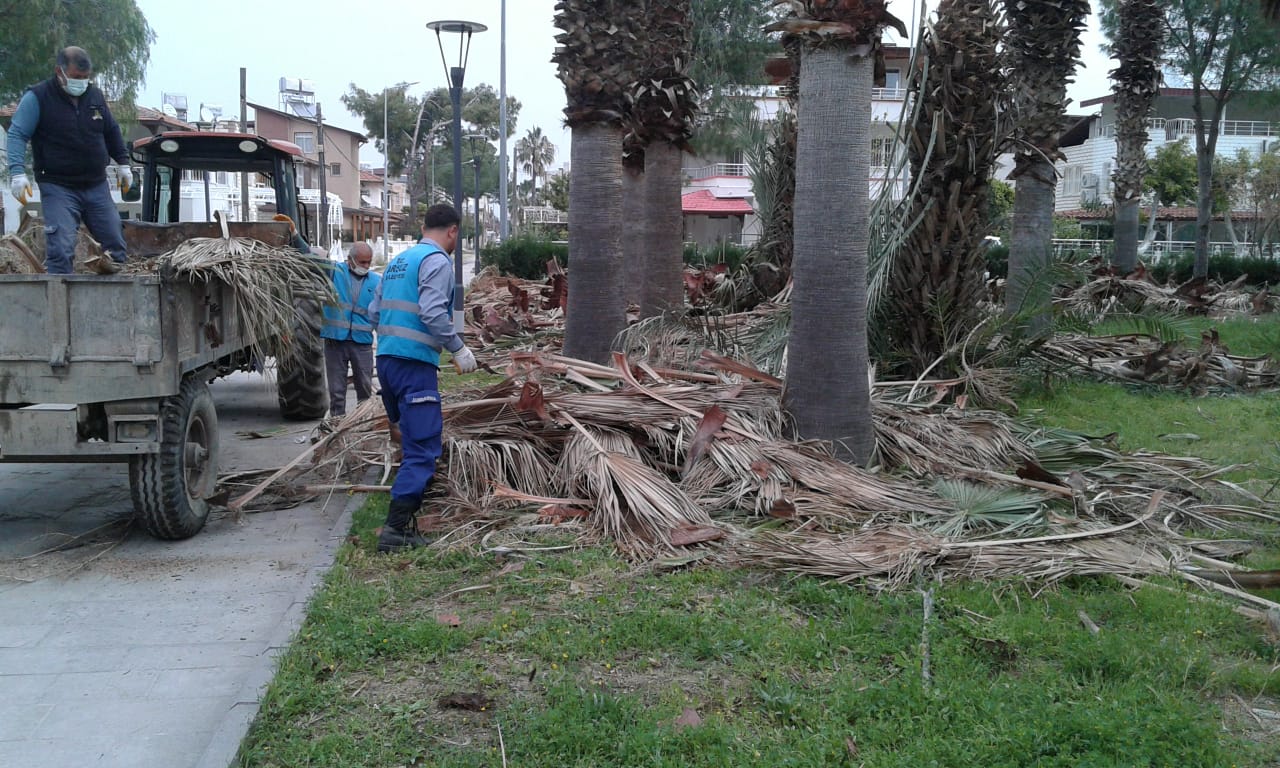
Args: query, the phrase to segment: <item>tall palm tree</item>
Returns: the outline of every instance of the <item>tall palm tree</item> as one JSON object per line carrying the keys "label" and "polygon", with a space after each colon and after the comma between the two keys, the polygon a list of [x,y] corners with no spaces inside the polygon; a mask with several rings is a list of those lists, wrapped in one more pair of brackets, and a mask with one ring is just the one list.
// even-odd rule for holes
{"label": "tall palm tree", "polygon": [[646,55],[633,92],[633,120],[640,144],[644,147],[645,255],[640,293],[640,311],[642,318],[680,307],[684,305],[681,179],[682,153],[688,150],[698,106],[696,88],[686,73],[691,54],[690,0],[648,0],[644,5]]}
{"label": "tall palm tree", "polygon": [[1010,234],[1006,311],[1010,315],[1024,313],[1031,318],[1030,329],[1036,333],[1047,329],[1050,309],[1050,281],[1047,271],[1051,254],[1056,181],[1055,160],[1065,159],[1058,146],[1067,103],[1066,91],[1078,63],[1081,34],[1090,11],[1089,0],[1003,0],[1009,29],[1005,42],[1010,74],[1014,170],[1009,177],[1017,182]]}
{"label": "tall palm tree", "polygon": [[998,91],[1002,76],[997,48],[1001,32],[991,0],[944,0],[938,5],[936,22],[925,30],[920,54],[925,66],[911,74],[910,91],[918,103],[913,123],[905,127],[911,177],[917,188],[905,220],[916,223],[892,263],[889,284],[890,301],[882,312],[890,319],[885,325],[895,355],[905,358],[905,375],[918,376],[945,354],[949,357],[936,372],[941,376],[954,372],[959,358],[952,347],[981,320],[985,259],[980,248],[988,228],[988,186],[998,143],[998,104],[989,94]]}
{"label": "tall palm tree", "polygon": [[535,192],[538,180],[542,179],[545,185],[547,172],[555,159],[555,146],[543,133],[539,126],[531,127],[524,137],[517,141],[515,152],[516,164],[522,168],[532,178]]}
{"label": "tall palm tree", "polygon": [[567,355],[597,362],[607,362],[614,340],[626,325],[621,263],[621,192],[622,121],[626,110],[626,90],[634,80],[635,42],[641,15],[630,0],[558,0],[555,7],[558,47],[553,56],[568,99],[565,114],[571,133],[569,236],[570,240],[569,298],[564,347]]}
{"label": "tall palm tree", "polygon": [[1147,117],[1159,90],[1161,61],[1165,29],[1163,7],[1158,0],[1120,0],[1117,4],[1117,34],[1110,47],[1113,56],[1119,60],[1119,66],[1111,72],[1116,100],[1116,165],[1112,175],[1115,215],[1113,264],[1124,274],[1136,267],[1139,235],[1139,215],[1146,165]]}
{"label": "tall palm tree", "polygon": [[635,131],[629,131],[623,138],[622,171],[622,255],[624,279],[623,288],[626,302],[640,304],[642,295],[642,288],[645,278],[648,245],[646,238],[648,228],[645,205],[645,148]]}
{"label": "tall palm tree", "polygon": [[868,241],[871,93],[881,28],[891,24],[907,36],[902,24],[887,13],[883,0],[790,0],[791,16],[765,28],[798,36],[802,44],[799,82],[792,310],[784,405],[801,437],[831,441],[837,454],[863,465],[871,459],[875,445],[871,411],[866,319],[866,272]]}

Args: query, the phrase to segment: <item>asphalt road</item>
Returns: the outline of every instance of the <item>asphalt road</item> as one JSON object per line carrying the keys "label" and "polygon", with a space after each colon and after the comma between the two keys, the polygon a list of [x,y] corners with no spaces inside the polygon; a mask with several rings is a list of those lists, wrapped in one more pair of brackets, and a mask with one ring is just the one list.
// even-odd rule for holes
{"label": "asphalt road", "polygon": [[[307,602],[349,526],[348,497],[324,498],[289,510],[254,513],[237,520],[217,510],[202,533],[184,542],[158,542],[128,524],[131,508],[126,465],[0,464],[0,767],[13,768],[228,766],[257,709],[257,701],[274,668],[273,659],[288,643],[304,615]],[[281,466],[305,449],[312,423],[284,424],[279,419],[273,383],[257,375],[241,374],[211,384],[219,416],[223,472]],[[246,436],[250,431],[270,435],[260,440]]]}

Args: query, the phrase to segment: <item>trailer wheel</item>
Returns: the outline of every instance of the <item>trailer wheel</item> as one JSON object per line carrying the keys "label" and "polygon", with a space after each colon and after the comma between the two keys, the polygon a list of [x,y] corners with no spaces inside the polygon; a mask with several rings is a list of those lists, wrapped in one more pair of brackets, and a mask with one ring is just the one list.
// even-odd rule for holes
{"label": "trailer wheel", "polygon": [[173,540],[189,538],[201,530],[206,522],[210,507],[207,498],[213,495],[217,481],[219,449],[216,411],[212,397],[205,382],[188,377],[178,395],[166,398],[160,404],[161,426],[161,447],[157,454],[134,457],[130,463],[130,484],[136,516],[147,532],[160,539]]}
{"label": "trailer wheel", "polygon": [[328,410],[329,398],[326,384],[323,339],[319,336],[323,320],[320,303],[309,298],[296,301],[296,318],[294,342],[300,350],[291,364],[280,364],[278,372],[278,399],[281,415],[286,420],[300,421],[324,418]]}

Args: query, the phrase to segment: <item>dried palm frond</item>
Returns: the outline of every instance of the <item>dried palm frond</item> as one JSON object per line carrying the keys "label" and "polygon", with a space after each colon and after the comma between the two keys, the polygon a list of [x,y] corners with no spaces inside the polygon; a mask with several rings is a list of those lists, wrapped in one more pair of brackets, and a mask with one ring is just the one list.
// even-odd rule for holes
{"label": "dried palm frond", "polygon": [[594,497],[596,504],[587,521],[621,547],[638,553],[669,550],[672,530],[684,527],[710,524],[710,517],[670,480],[644,464],[633,444],[622,434],[616,431],[586,428],[570,415],[563,413],[580,433],[566,444],[562,457],[561,476],[568,482],[567,494]]}
{"label": "dried palm frond", "polygon": [[1280,383],[1280,364],[1268,356],[1250,357],[1231,355],[1217,340],[1216,332],[1206,332],[1198,349],[1143,334],[1125,334],[1095,337],[1059,334],[1040,346],[1036,353],[1056,363],[1064,363],[1118,380],[1203,391],[1211,389],[1237,390],[1273,387]]}
{"label": "dried palm frond", "polygon": [[220,281],[234,288],[235,312],[244,338],[253,340],[252,353],[261,360],[272,355],[284,367],[296,364],[299,357],[315,350],[318,344],[312,324],[299,321],[299,312],[318,311],[319,303],[336,301],[332,282],[317,259],[291,248],[274,247],[254,238],[225,236],[187,239],[163,259],[162,276],[168,279],[196,282]]}
{"label": "dried palm frond", "polygon": [[780,570],[831,577],[842,582],[865,580],[880,587],[900,587],[922,571],[944,577],[989,579],[1030,578],[1047,583],[1069,576],[1118,574],[1132,576],[1173,574],[1177,564],[1185,560],[1185,553],[1152,540],[1114,536],[1054,541],[992,542],[972,547],[956,548],[954,543],[911,527],[878,527],[836,537],[799,534],[757,536],[746,551],[752,558]]}
{"label": "dried palm frond", "polygon": [[885,465],[891,468],[904,468],[921,477],[934,475],[942,461],[951,466],[975,467],[1007,467],[1016,465],[1032,457],[1034,453],[1024,442],[1008,417],[991,411],[967,412],[956,409],[939,411],[878,401],[874,405],[878,453]]}

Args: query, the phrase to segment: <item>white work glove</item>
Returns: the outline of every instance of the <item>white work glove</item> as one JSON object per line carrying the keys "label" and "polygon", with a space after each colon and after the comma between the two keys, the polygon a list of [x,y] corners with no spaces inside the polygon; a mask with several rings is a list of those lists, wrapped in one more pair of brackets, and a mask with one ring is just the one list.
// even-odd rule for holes
{"label": "white work glove", "polygon": [[134,184],[134,180],[131,167],[127,165],[118,165],[115,169],[120,190],[124,193],[128,192]]}
{"label": "white work glove", "polygon": [[17,174],[11,178],[11,191],[13,195],[21,204],[25,205],[33,195],[33,191],[28,177],[24,174]]}
{"label": "white work glove", "polygon": [[465,346],[452,353],[453,359],[453,363],[458,372],[462,374],[473,372],[477,369],[477,361],[472,351]]}

